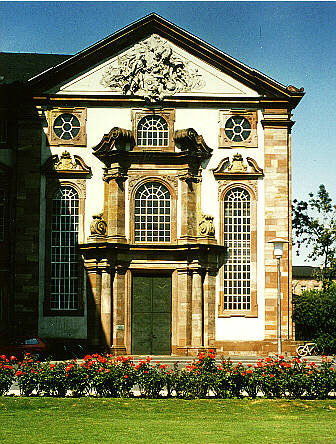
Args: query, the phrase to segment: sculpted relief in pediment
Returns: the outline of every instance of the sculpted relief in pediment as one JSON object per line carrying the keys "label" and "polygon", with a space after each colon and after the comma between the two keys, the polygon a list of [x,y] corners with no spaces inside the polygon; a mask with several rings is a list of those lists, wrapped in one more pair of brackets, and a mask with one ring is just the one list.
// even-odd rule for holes
{"label": "sculpted relief in pediment", "polygon": [[168,43],[157,35],[152,35],[151,37],[137,44],[126,54],[118,57],[118,67],[110,67],[105,70],[101,79],[101,85],[109,88],[114,91],[119,91],[125,94],[143,96],[148,102],[160,102],[166,97],[178,92],[187,92],[205,87],[205,83],[201,75],[196,68],[192,67],[190,62],[174,54],[172,49]]}

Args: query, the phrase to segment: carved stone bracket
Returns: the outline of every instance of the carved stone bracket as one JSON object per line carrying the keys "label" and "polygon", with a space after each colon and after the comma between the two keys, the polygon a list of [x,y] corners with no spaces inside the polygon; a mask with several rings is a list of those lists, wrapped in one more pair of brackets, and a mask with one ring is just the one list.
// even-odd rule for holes
{"label": "carved stone bracket", "polygon": [[117,127],[113,127],[109,133],[104,135],[100,142],[93,148],[93,154],[102,161],[108,166],[106,160],[111,153],[116,150],[121,151],[126,151],[127,145],[128,143],[131,149],[135,144],[135,140],[132,132],[133,131]]}
{"label": "carved stone bracket", "polygon": [[256,199],[258,199],[258,180],[256,179],[254,180],[245,180],[241,182],[234,180],[218,180],[218,200],[220,200],[223,192],[225,189],[232,185],[239,187],[240,183],[246,185],[253,190],[253,191],[255,195]]}
{"label": "carved stone bracket", "polygon": [[101,81],[102,85],[115,91],[118,91],[125,95],[137,95],[142,97],[148,102],[161,102],[166,96],[170,96],[179,92],[186,92],[203,88],[205,84],[200,75],[197,69],[192,67],[190,62],[174,54],[168,42],[157,35],[153,34],[151,37],[134,45],[126,54],[118,58],[118,66],[111,66],[107,68],[103,74]]}
{"label": "carved stone bracket", "polygon": [[174,138],[175,142],[179,144],[182,151],[188,151],[191,153],[195,153],[203,159],[209,158],[211,155],[213,150],[209,147],[207,145],[204,140],[203,136],[198,134],[193,128],[186,128],[188,129],[176,130],[174,134]]}
{"label": "carved stone bracket", "polygon": [[182,174],[177,177],[182,181],[186,182],[189,186],[192,186],[193,183],[200,183],[202,179],[201,178],[199,175],[196,175],[189,171],[187,172]]}
{"label": "carved stone bracket", "polygon": [[112,180],[115,180],[118,184],[120,186],[126,181],[128,177],[127,174],[127,170],[121,167],[117,167],[110,170],[106,168],[105,170],[104,168],[103,180],[108,183]]}
{"label": "carved stone bracket", "polygon": [[213,220],[214,220],[214,217],[210,215],[207,215],[203,213],[201,221],[199,223],[199,231],[201,235],[201,236],[205,236],[214,237],[215,235],[215,228]]}
{"label": "carved stone bracket", "polygon": [[93,219],[90,225],[90,228],[91,236],[97,235],[101,236],[106,234],[107,227],[107,223],[103,219],[103,213],[98,213],[100,214],[93,215],[92,218]]}

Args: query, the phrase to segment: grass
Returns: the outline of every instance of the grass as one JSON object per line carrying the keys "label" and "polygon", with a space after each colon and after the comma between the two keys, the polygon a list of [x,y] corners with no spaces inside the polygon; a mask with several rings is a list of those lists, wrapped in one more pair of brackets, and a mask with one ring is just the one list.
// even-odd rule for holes
{"label": "grass", "polygon": [[133,443],[279,443],[315,443],[336,442],[336,402],[332,400],[322,401],[256,400],[185,400],[173,399],[151,400],[138,399],[52,398],[28,398],[0,397],[0,442],[25,444],[34,443]]}

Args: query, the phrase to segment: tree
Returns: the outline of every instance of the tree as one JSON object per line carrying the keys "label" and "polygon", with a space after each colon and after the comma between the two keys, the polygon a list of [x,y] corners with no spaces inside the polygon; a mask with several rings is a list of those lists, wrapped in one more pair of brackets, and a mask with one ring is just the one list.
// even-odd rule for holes
{"label": "tree", "polygon": [[295,324],[296,340],[312,340],[316,342],[319,351],[324,354],[336,353],[336,285],[332,281],[327,288],[320,290],[306,290],[300,295],[293,295],[293,312],[292,317]]}
{"label": "tree", "polygon": [[317,194],[309,193],[310,198],[308,202],[294,200],[292,208],[293,214],[293,231],[295,239],[295,243],[298,248],[298,255],[302,247],[308,247],[309,251],[308,258],[314,260],[322,260],[322,266],[316,277],[323,282],[323,288],[327,288],[336,276],[336,207],[333,203],[324,185],[320,185]]}

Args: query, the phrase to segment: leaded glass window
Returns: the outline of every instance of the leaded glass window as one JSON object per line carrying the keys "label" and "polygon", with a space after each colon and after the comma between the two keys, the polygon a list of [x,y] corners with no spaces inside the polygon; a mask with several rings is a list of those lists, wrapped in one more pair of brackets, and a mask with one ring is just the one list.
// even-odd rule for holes
{"label": "leaded glass window", "polygon": [[77,136],[80,130],[80,123],[78,119],[75,115],[66,113],[60,115],[55,119],[53,127],[55,133],[58,138],[65,140],[70,140]]}
{"label": "leaded glass window", "polygon": [[235,116],[228,119],[225,126],[225,133],[228,138],[232,141],[237,142],[241,142],[248,139],[251,133],[251,125],[247,119],[241,116]]}
{"label": "leaded glass window", "polygon": [[169,137],[168,124],[162,117],[158,116],[146,116],[140,120],[137,130],[137,142],[138,146],[150,146],[154,147],[163,146],[168,146],[169,141]]}
{"label": "leaded glass window", "polygon": [[250,273],[251,269],[251,234],[250,195],[245,189],[237,187],[229,191],[226,195],[224,201],[224,241],[228,251],[228,259],[224,266],[224,309],[233,311],[238,310],[251,310],[251,277]]}
{"label": "leaded glass window", "polygon": [[137,191],[135,197],[134,232],[135,236],[134,237],[136,242],[170,242],[171,238],[171,197],[167,188],[162,184],[155,182],[151,182],[143,184]]}
{"label": "leaded glass window", "polygon": [[79,281],[77,248],[78,238],[79,212],[79,197],[77,191],[69,186],[64,186],[57,190],[52,200],[51,240],[51,279],[50,310],[78,310],[78,285]]}

